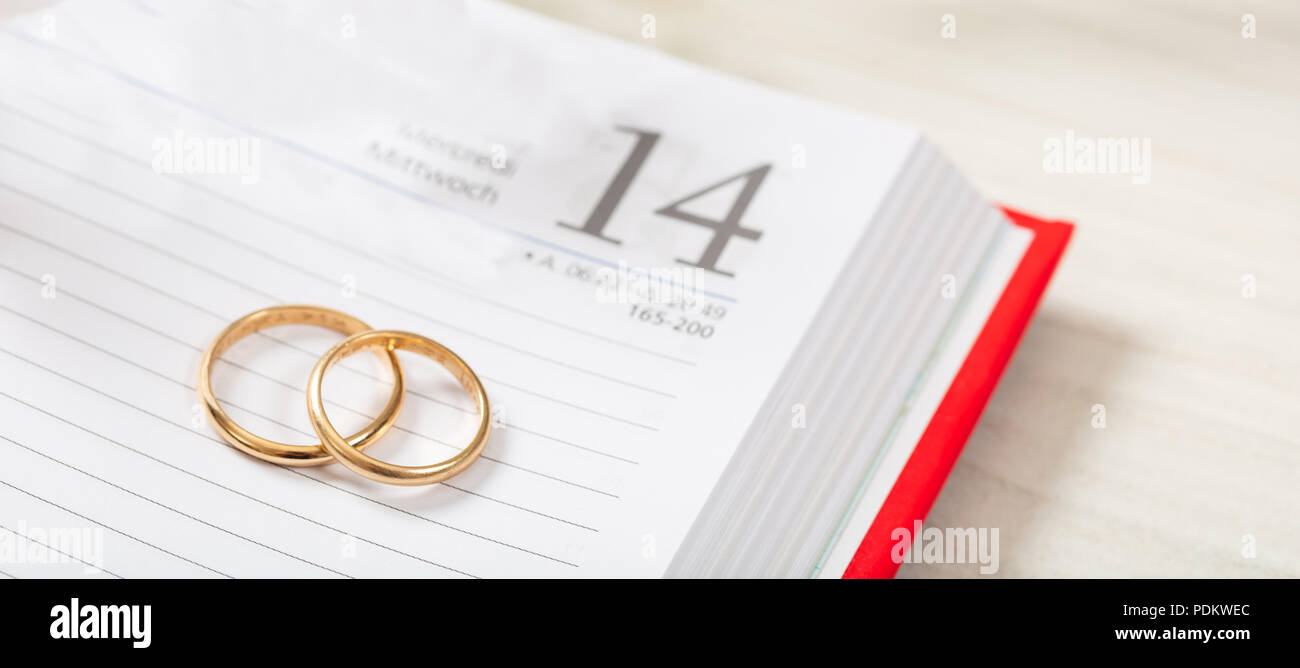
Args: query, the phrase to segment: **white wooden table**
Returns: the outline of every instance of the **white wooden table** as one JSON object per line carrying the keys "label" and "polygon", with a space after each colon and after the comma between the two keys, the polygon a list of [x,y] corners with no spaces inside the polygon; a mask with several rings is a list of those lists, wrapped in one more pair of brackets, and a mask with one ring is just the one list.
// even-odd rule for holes
{"label": "white wooden table", "polygon": [[[744,77],[922,128],[995,200],[1047,217],[1077,222],[1075,238],[1033,324],[927,522],[938,527],[999,527],[1001,576],[1300,576],[1300,175],[1300,4],[1283,0],[1184,2],[921,2],[708,0],[591,2],[523,0],[516,4]],[[1050,174],[1044,170],[1044,141],[1077,136],[1151,138],[1151,183],[1136,186],[1128,175]],[[907,565],[900,577],[977,577],[972,565]],[[655,39],[642,38],[643,16],[654,15]],[[1105,428],[1092,426],[1095,404],[1105,406]]]}

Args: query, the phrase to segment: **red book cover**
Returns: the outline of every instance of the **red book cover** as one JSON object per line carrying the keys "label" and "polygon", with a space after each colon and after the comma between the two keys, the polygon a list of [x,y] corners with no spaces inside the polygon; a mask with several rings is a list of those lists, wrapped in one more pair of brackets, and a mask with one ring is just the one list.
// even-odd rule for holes
{"label": "red book cover", "polygon": [[935,413],[843,574],[843,578],[892,578],[900,567],[891,556],[893,529],[901,527],[911,530],[915,521],[923,521],[940,492],[960,453],[976,425],[1024,332],[1064,251],[1074,227],[1068,222],[1043,220],[1004,207],[1012,223],[1033,231],[1034,237]]}

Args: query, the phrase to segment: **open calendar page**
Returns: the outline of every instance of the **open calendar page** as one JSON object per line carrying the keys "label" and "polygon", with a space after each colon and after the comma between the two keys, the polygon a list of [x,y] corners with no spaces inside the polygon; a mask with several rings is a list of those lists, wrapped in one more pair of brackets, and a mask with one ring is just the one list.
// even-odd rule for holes
{"label": "open calendar page", "polygon": [[[827,295],[852,260],[850,254],[919,142],[913,131],[758,87],[494,3],[431,3],[402,25],[383,25],[329,3],[299,12],[240,2],[78,2],[10,21],[0,31],[0,478],[0,523],[12,533],[26,526],[95,526],[105,530],[105,570],[119,576],[662,576]],[[483,460],[447,483],[426,489],[379,486],[332,467],[293,470],[256,461],[225,445],[204,421],[193,386],[202,349],[229,320],[277,302],[320,304],[355,314],[374,327],[423,332],[456,351],[479,372],[499,412]],[[285,328],[240,342],[217,368],[217,391],[235,420],[268,437],[304,444],[316,441],[304,410],[302,389],[315,358],[338,339],[332,332]],[[396,430],[369,452],[399,464],[433,461],[454,452],[473,430],[473,407],[438,366],[403,356],[409,393]],[[373,417],[388,396],[384,366],[361,355],[330,374],[326,389],[331,418],[346,432]]]}

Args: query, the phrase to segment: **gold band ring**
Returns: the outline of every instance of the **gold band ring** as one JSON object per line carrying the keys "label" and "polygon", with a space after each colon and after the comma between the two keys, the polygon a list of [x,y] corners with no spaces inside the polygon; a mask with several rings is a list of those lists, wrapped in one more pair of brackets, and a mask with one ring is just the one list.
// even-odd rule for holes
{"label": "gold band ring", "polygon": [[[221,407],[212,389],[211,373],[216,360],[238,340],[263,329],[279,325],[306,324],[327,328],[349,336],[370,330],[370,326],[354,317],[334,310],[316,306],[286,305],[267,308],[249,314],[234,322],[219,334],[205,352],[199,366],[198,393],[216,431],[227,441],[245,453],[266,461],[292,466],[316,466],[333,462],[334,456],[320,445],[293,445],[276,442],[253,434],[236,423]],[[404,380],[396,355],[390,350],[384,358],[390,365],[394,381],[391,398],[375,420],[346,440],[350,448],[363,449],[384,435],[394,423],[404,397]]]}
{"label": "gold band ring", "polygon": [[[325,448],[349,469],[372,480],[391,484],[412,486],[438,483],[460,473],[477,459],[486,445],[491,427],[489,402],[482,383],[466,363],[458,356],[437,342],[416,334],[390,330],[379,330],[355,334],[337,344],[320,359],[313,370],[307,387],[307,404],[312,425]],[[360,350],[379,347],[391,354],[398,350],[407,350],[429,357],[451,372],[475,403],[480,417],[477,431],[470,444],[450,459],[435,464],[420,466],[404,466],[387,463],[360,452],[341,436],[330,422],[325,412],[322,395],[323,380],[327,371],[340,360]]]}

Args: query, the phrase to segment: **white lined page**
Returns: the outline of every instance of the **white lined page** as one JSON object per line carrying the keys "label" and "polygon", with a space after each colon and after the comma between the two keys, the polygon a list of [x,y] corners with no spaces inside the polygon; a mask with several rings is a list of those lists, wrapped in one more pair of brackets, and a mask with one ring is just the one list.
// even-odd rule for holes
{"label": "white lined page", "polygon": [[[309,88],[310,100],[256,104],[240,97],[206,99],[250,76],[227,57],[205,56],[177,20],[124,3],[73,3],[56,10],[67,29],[47,40],[26,20],[0,33],[5,88],[0,101],[0,485],[5,528],[27,516],[57,526],[91,523],[106,530],[106,570],[120,576],[495,576],[656,575],[661,573],[787,356],[912,141],[912,134],[775,95],[592,38],[586,48],[610,55],[610,66],[642,61],[679,90],[714,92],[698,106],[762,104],[764,111],[730,127],[694,124],[698,108],[640,106],[632,88],[607,90],[619,72],[577,71],[610,97],[545,124],[518,109],[518,126],[475,128],[471,135],[511,137],[521,167],[490,211],[446,202],[444,193],[420,189],[364,161],[367,142],[409,118],[460,128],[472,111],[444,109],[403,88],[406,80],[372,81],[379,65],[348,59],[302,37],[285,38],[339,82],[365,81],[370,98]],[[463,475],[433,488],[392,488],[356,478],[340,468],[291,469],[267,465],[235,452],[194,416],[196,361],[212,336],[233,318],[274,303],[317,303],[353,313],[376,327],[407,329],[441,340],[472,364],[503,413],[484,457]],[[805,170],[773,169],[742,223],[764,232],[758,243],[732,239],[722,260],[737,276],[706,275],[702,301],[728,310],[708,340],[634,321],[626,304],[597,303],[589,272],[625,260],[644,267],[664,265],[707,244],[706,230],[649,214],[655,208],[754,164],[787,160],[792,138],[825,152]],[[336,337],[271,330],[226,355],[224,401],[239,422],[271,438],[311,442],[300,392],[312,362]],[[471,418],[460,390],[419,377],[433,367],[407,358],[407,404],[381,453],[445,458]],[[156,173],[153,144],[179,130],[192,137],[259,137],[260,179],[247,185],[232,175]],[[629,149],[628,137],[611,128],[629,122],[662,130],[664,138],[609,225],[629,242],[615,247],[556,226],[557,220],[581,220]],[[386,398],[382,368],[358,359],[331,374],[331,417],[342,424],[361,424]],[[196,10],[212,24],[244,26],[252,41],[281,30],[253,13],[217,5]],[[484,23],[543,36],[562,29],[514,11],[475,5]],[[845,135],[871,137],[883,154],[865,162],[839,147]],[[522,75],[514,71],[476,92],[478,107]],[[829,187],[843,191],[854,206],[809,196]],[[562,54],[536,68],[573,64]],[[538,268],[543,257],[556,257],[556,270]],[[340,289],[350,275],[356,296]],[[53,276],[54,298],[41,291]]]}

